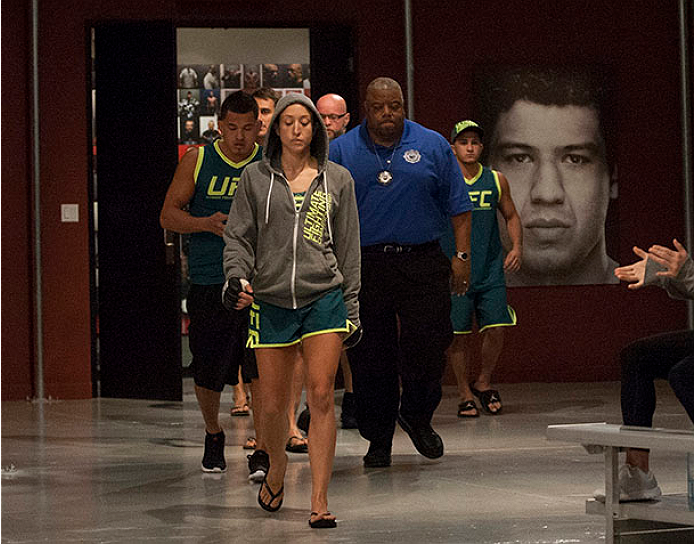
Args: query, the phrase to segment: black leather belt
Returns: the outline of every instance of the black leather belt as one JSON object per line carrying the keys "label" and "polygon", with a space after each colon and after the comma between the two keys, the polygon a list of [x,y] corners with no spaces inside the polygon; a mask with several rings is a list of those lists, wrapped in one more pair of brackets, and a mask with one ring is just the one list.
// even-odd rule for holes
{"label": "black leather belt", "polygon": [[438,241],[432,241],[427,243],[412,245],[404,245],[393,243],[379,244],[361,247],[361,253],[392,253],[397,254],[430,251],[440,247]]}

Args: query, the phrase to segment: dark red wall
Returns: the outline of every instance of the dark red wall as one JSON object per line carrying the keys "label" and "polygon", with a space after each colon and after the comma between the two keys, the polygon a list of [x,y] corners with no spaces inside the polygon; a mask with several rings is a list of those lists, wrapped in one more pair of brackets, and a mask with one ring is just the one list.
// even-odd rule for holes
{"label": "dark red wall", "polygon": [[29,155],[30,150],[31,124],[29,113],[30,56],[31,46],[28,33],[29,23],[29,13],[26,3],[17,0],[2,4],[2,85],[5,90],[3,95],[1,140],[2,144],[2,304],[2,399],[23,398],[32,394],[33,358],[32,317],[32,270],[31,249],[32,241],[30,215],[31,201],[31,175]]}
{"label": "dark red wall", "polygon": [[[678,25],[676,1],[658,4],[633,0],[605,3],[600,0],[570,0],[554,3],[524,0],[491,1],[474,3],[413,0],[416,119],[446,135],[452,122],[467,114],[471,107],[472,72],[476,65],[491,62],[606,62],[616,66],[618,82],[620,261],[631,260],[630,245],[666,241],[683,233],[680,142],[679,137]],[[353,26],[357,51],[356,66],[361,94],[371,79],[384,74],[405,83],[404,22],[402,2],[394,0],[356,0],[347,6],[333,1],[309,5],[295,0],[243,2],[212,0],[204,2],[136,0],[41,0],[40,9],[41,206],[44,309],[44,355],[46,395],[61,398],[90,397],[89,265],[87,211],[87,93],[86,30],[90,22],[113,19],[168,19],[181,26],[308,26],[325,23]],[[656,289],[635,295],[618,286],[514,288],[510,296],[521,323],[510,333],[498,375],[499,381],[599,380],[617,378],[616,355],[620,346],[639,335],[685,326],[685,308]],[[3,199],[2,292],[2,399],[32,396],[33,343],[31,270],[31,191],[29,119],[30,26],[26,3],[3,2],[2,195]],[[76,203],[80,205],[81,223],[60,223],[60,203]],[[649,139],[648,162],[644,161],[644,126],[659,128],[658,137]]]}

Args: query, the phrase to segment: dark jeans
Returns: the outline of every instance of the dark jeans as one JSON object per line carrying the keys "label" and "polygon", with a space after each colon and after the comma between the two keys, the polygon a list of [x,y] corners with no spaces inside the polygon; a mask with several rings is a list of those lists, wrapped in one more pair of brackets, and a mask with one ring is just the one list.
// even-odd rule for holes
{"label": "dark jeans", "polygon": [[622,368],[621,387],[621,404],[624,425],[629,425],[651,427],[656,404],[654,379],[667,379],[680,402],[684,407],[690,419],[694,422],[694,331],[679,331],[644,338],[627,345],[620,354]]}
{"label": "dark jeans", "polygon": [[357,418],[360,434],[367,440],[385,445],[391,444],[399,410],[410,421],[430,422],[441,399],[441,382],[445,365],[445,351],[452,340],[452,329],[450,319],[450,262],[437,246],[430,250],[410,253],[362,253],[360,304],[360,319],[364,330],[361,342],[349,351],[349,359],[352,372]]}

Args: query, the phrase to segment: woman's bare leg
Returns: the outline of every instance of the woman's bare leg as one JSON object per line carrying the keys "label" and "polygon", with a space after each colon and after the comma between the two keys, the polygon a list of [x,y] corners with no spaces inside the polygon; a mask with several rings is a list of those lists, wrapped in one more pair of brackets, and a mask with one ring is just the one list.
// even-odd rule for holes
{"label": "woman's bare leg", "polygon": [[[312,480],[311,503],[311,511],[321,514],[328,511],[327,493],[333,465],[335,451],[336,429],[334,410],[334,382],[342,347],[342,336],[334,332],[312,336],[305,339],[303,344],[307,397],[311,412],[309,454]],[[334,515],[327,518],[334,519]]]}
{"label": "woman's bare leg", "polygon": [[[287,460],[285,449],[285,443],[287,432],[287,422],[286,413],[290,398],[290,389],[287,385],[293,376],[297,347],[291,346],[283,348],[262,348],[256,349],[256,357],[259,377],[257,387],[260,396],[262,408],[256,416],[260,416],[260,425],[264,447],[270,457],[270,469],[266,477],[269,488],[276,494],[283,486]],[[264,503],[269,503],[271,498],[266,488],[261,486],[260,496]],[[275,506],[279,500],[279,496],[271,505]]]}
{"label": "woman's bare leg", "polygon": [[[290,399],[287,412],[288,426],[287,442],[293,437],[301,437],[303,436],[297,425],[296,413],[300,405],[304,379],[304,370],[303,359],[301,349],[297,349],[295,367],[291,383],[292,387],[290,394]],[[298,441],[306,444],[306,439],[302,438]],[[298,442],[295,438],[294,442]]]}

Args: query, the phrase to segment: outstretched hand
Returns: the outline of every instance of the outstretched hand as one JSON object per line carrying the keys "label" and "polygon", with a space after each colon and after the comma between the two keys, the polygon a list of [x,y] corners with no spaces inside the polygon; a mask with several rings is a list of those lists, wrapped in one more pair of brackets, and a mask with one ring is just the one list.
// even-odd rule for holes
{"label": "outstretched hand", "polygon": [[642,249],[634,245],[633,252],[642,259],[630,265],[619,267],[614,270],[614,275],[621,281],[629,282],[628,288],[633,290],[643,287],[645,274],[646,263],[650,255]]}
{"label": "outstretched hand", "polygon": [[662,276],[674,278],[678,275],[680,270],[687,259],[688,255],[687,251],[677,239],[673,239],[673,244],[676,250],[672,250],[666,247],[658,245],[654,245],[649,248],[648,257],[657,263],[666,268],[666,270],[657,272],[657,276]]}

